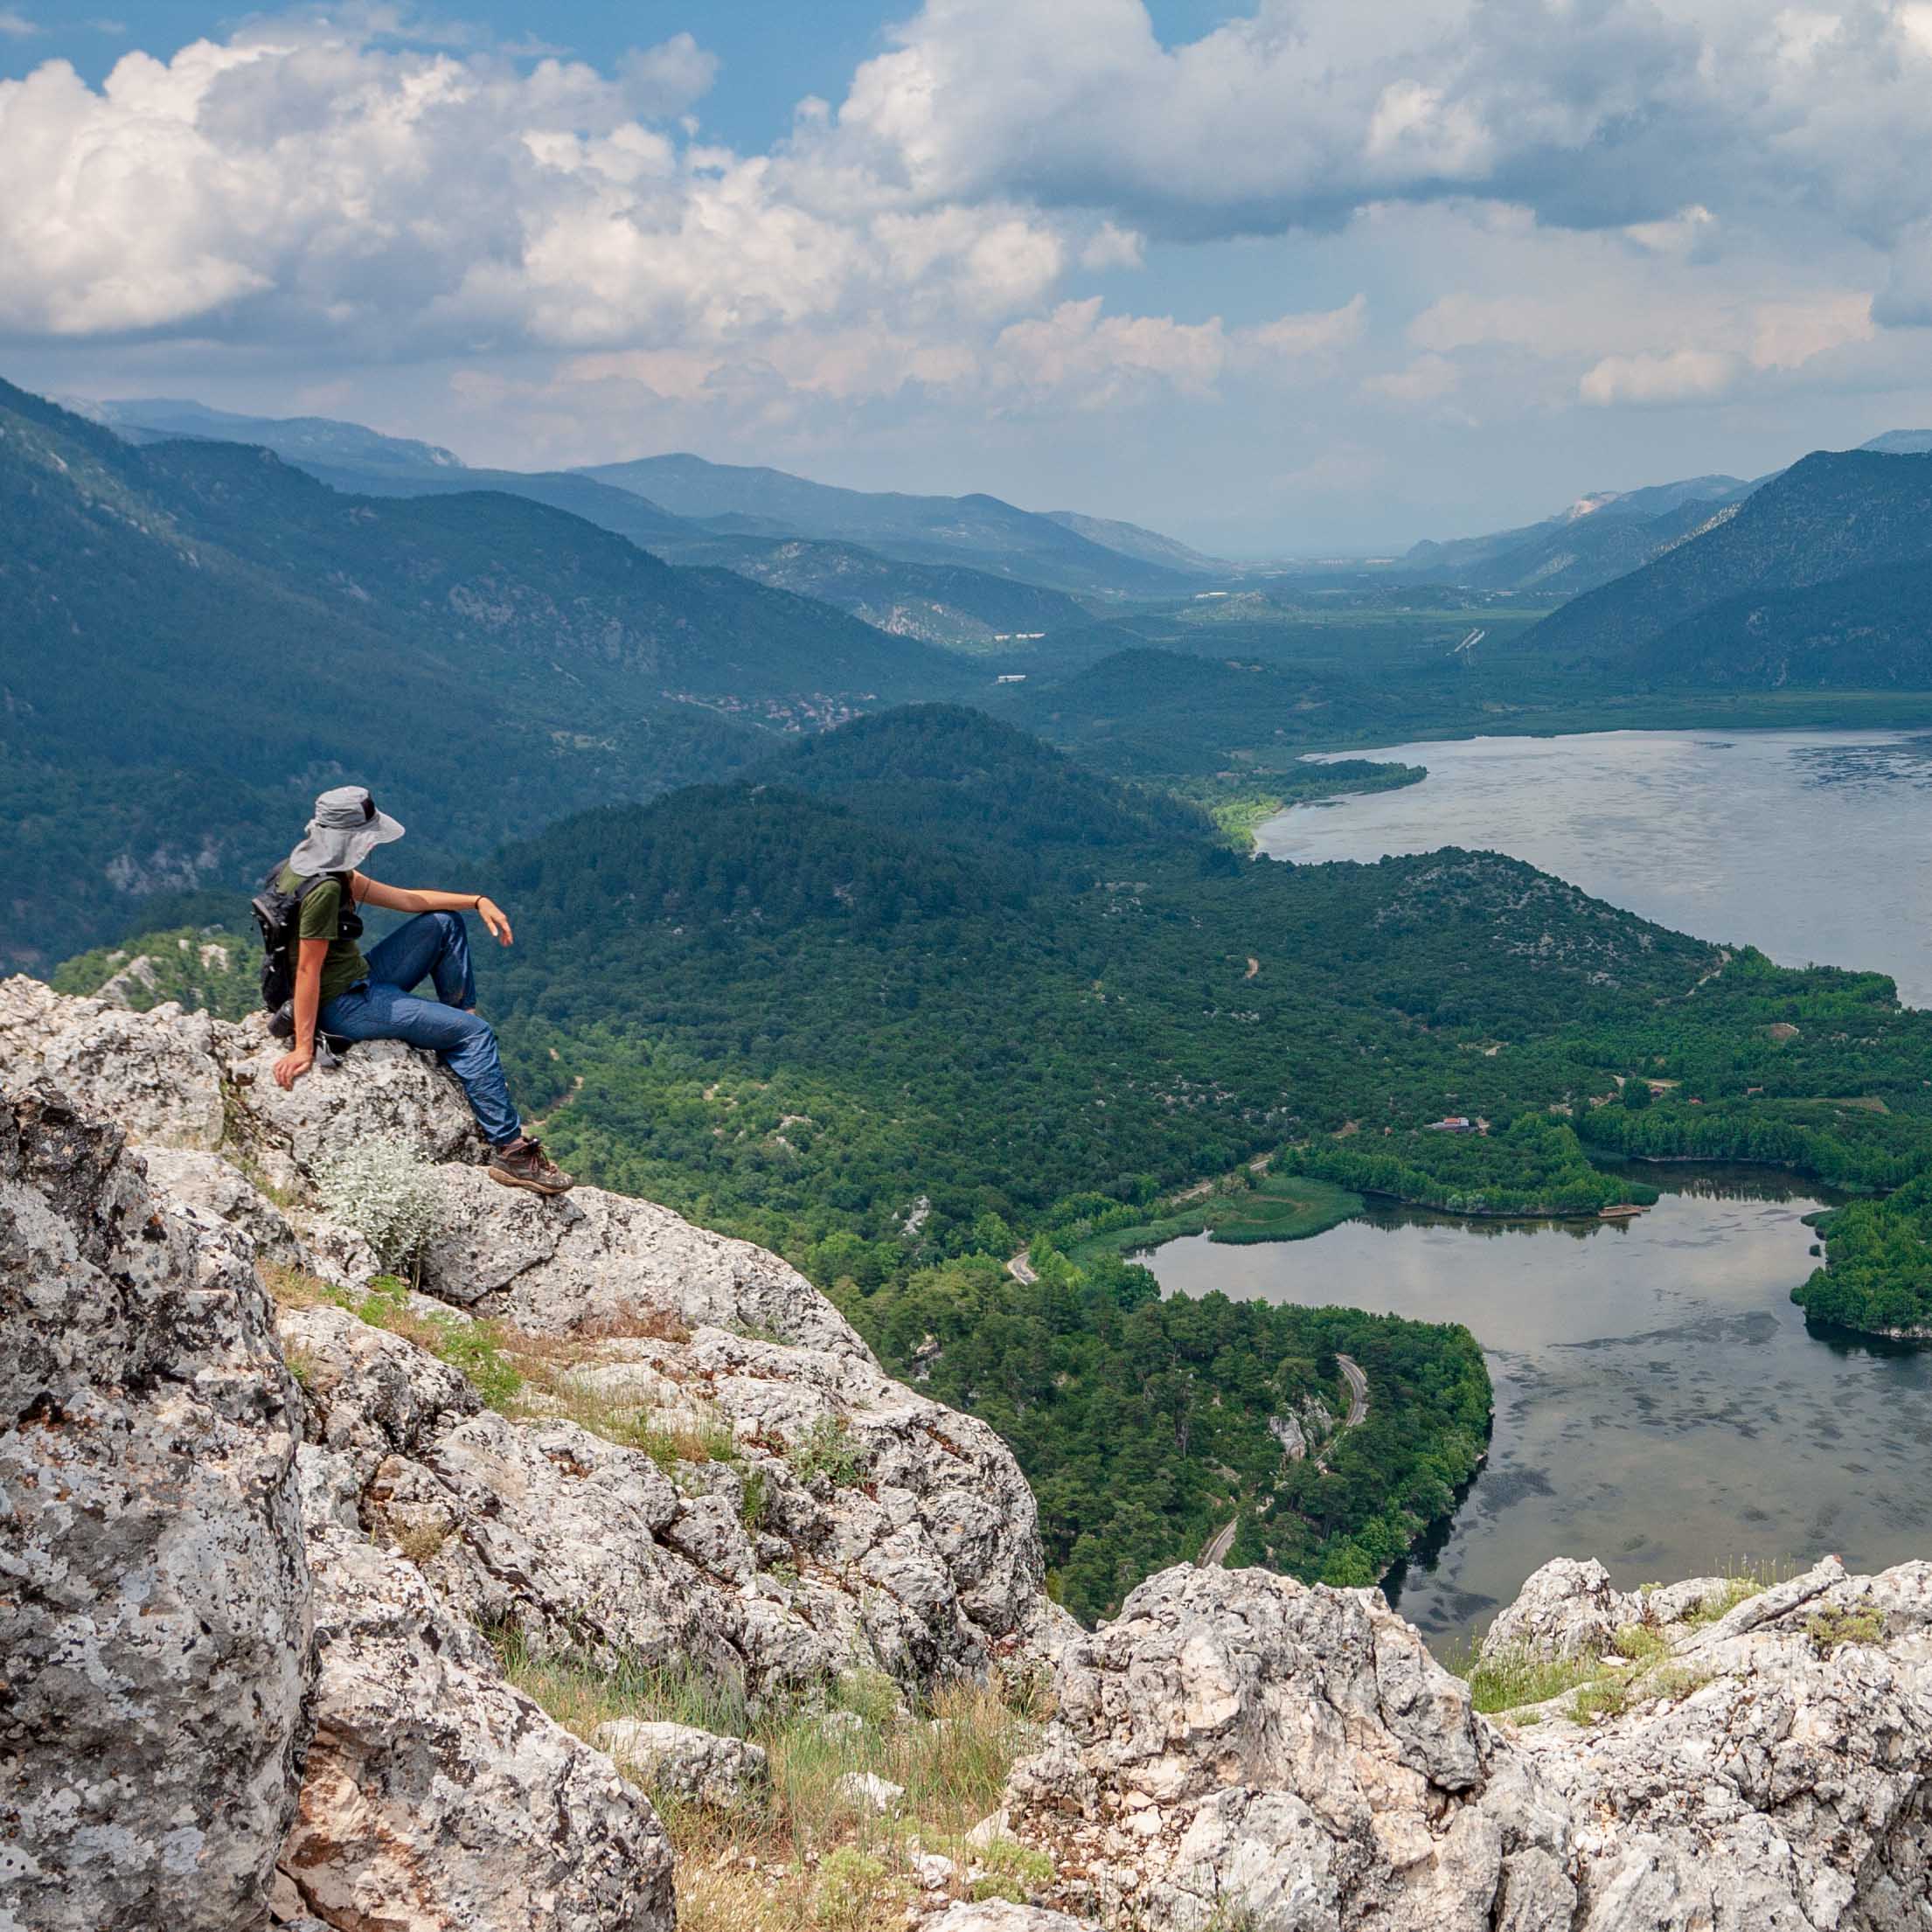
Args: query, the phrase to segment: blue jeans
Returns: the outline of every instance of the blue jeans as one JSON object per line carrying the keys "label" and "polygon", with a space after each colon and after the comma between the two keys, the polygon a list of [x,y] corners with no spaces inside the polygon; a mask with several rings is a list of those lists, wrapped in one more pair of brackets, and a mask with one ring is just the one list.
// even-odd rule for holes
{"label": "blue jeans", "polygon": [[[463,917],[439,911],[414,917],[367,952],[370,977],[322,1005],[317,1019],[321,1032],[351,1040],[396,1039],[434,1052],[462,1083],[480,1127],[493,1146],[507,1145],[519,1137],[522,1123],[511,1101],[493,1029],[471,1011],[476,995]],[[433,979],[437,999],[417,998],[412,990],[427,977]]]}

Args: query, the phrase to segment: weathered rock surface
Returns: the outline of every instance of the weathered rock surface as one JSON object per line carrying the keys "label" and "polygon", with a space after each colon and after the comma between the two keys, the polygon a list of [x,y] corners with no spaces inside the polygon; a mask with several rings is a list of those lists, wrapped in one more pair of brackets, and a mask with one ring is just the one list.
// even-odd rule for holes
{"label": "weathered rock surface", "polygon": [[1487,1661],[1519,1652],[1550,1658],[1575,1658],[1600,1656],[1612,1646],[1618,1632],[1634,1626],[1661,1633],[1677,1630],[1707,1602],[1722,1602],[1727,1581],[1714,1576],[1687,1580],[1665,1587],[1629,1593],[1616,1591],[1605,1567],[1597,1560],[1560,1558],[1545,1564],[1528,1579],[1515,1601],[1498,1616],[1483,1639],[1480,1654]]}
{"label": "weathered rock surface", "polygon": [[1081,1922],[1057,1911],[999,1900],[979,1901],[956,1901],[924,1922],[925,1932],[1082,1932]]}
{"label": "weathered rock surface", "polygon": [[719,1810],[728,1810],[744,1802],[766,1783],[769,1773],[765,1748],[741,1738],[726,1736],[681,1723],[623,1719],[599,1725],[592,1741],[625,1771],[658,1792],[670,1794]]}
{"label": "weathered rock surface", "polygon": [[269,1037],[263,1017],[230,1024],[168,1004],[136,1013],[106,1002],[58,995],[40,982],[17,976],[0,982],[0,1089],[17,1091],[36,1079],[57,1088],[85,1116],[113,1120],[136,1144],[216,1151],[226,1147],[258,1166],[278,1186],[300,1190],[328,1148],[380,1136],[401,1140],[434,1161],[475,1157],[482,1147],[459,1086],[427,1057],[393,1042],[368,1042],[336,1066],[321,1065],[288,1094],[275,1085],[270,1070],[284,1047]]}
{"label": "weathered rock surface", "polygon": [[869,1351],[846,1322],[794,1268],[763,1249],[696,1227],[656,1204],[583,1187],[555,1201],[503,1190],[475,1169],[451,1171],[449,1222],[424,1254],[423,1287],[445,1301],[545,1335],[565,1333],[621,1321],[641,1310],[672,1310],[687,1326],[712,1325],[764,1333],[786,1342],[870,1362]]}
{"label": "weathered rock surface", "polygon": [[299,1813],[280,1866],[308,1911],[330,1928],[421,1932],[473,1927],[533,1932],[670,1932],[674,1922],[670,1845],[650,1806],[601,1754],[578,1741],[501,1678],[492,1651],[471,1627],[452,1616],[412,1565],[344,1531],[325,1528],[312,1542],[320,1669],[315,1735],[302,1785]]}
{"label": "weathered rock surface", "polygon": [[0,1925],[24,1932],[145,1932],[156,1926],[217,1932],[253,1925],[293,1806],[310,1678],[309,1597],[294,1470],[300,1406],[274,1342],[268,1299],[244,1255],[164,1208],[115,1128],[83,1120],[41,1088],[0,1102]]}
{"label": "weathered rock surface", "polygon": [[[1060,1629],[1040,1592],[1032,1499],[1004,1447],[981,1425],[914,1396],[864,1361],[699,1329],[685,1341],[636,1338],[588,1345],[574,1379],[622,1417],[662,1415],[688,1430],[704,1423],[730,1457],[676,1462],[670,1475],[649,1455],[559,1417],[515,1421],[483,1407],[468,1380],[410,1342],[327,1305],[283,1314],[282,1339],[303,1366],[316,1444],[335,1454],[345,1518],[386,1544],[409,1547],[442,1598],[474,1621],[515,1626],[533,1646],[596,1663],[696,1665],[750,1695],[808,1693],[858,1662],[914,1683],[1053,1648]],[[810,1469],[819,1443],[831,1443],[832,1472]]]}
{"label": "weathered rock surface", "polygon": [[[1852,1580],[1834,1560],[1678,1637],[1667,1661],[1632,1669],[1622,1714],[1581,1727],[1547,1706],[1533,1729],[1487,1720],[1376,1594],[1308,1588],[1259,1572],[1169,1571],[1138,1588],[1115,1622],[1069,1647],[1059,1671],[1060,1711],[1039,1755],[1016,1769],[1008,1795],[1013,1831],[1054,1851],[1064,1884],[1114,1915],[1160,1929],[1241,1922],[1264,1932],[1362,1928],[1524,1932],[1903,1932],[1926,1925],[1932,1864],[1932,1564]],[[1598,1596],[1596,1577],[1571,1571],[1536,1582],[1507,1642],[1523,1651],[1544,1630],[1551,1656],[1575,1654],[1576,1620],[1546,1610]]]}
{"label": "weathered rock surface", "polygon": [[[1049,1659],[1072,1625],[1045,1597],[1032,1499],[1010,1454],[987,1428],[893,1383],[830,1304],[776,1256],[693,1228],[664,1209],[587,1189],[553,1203],[496,1188],[467,1159],[476,1146],[460,1089],[430,1059],[395,1046],[365,1047],[284,1095],[268,1076],[276,1050],[256,1022],[231,1027],[165,1006],[141,1015],[16,980],[0,984],[0,1085],[53,1074],[90,1110],[128,1120],[140,1151],[118,1157],[124,1192],[146,1184],[163,1205],[155,1255],[188,1252],[254,1323],[257,1402],[279,1401],[280,1436],[255,1503],[280,1525],[286,1616],[250,1609],[267,1658],[261,1685],[240,1666],[201,1685],[224,1785],[219,1803],[189,1751],[140,1795],[199,1830],[213,1817],[235,1844],[194,1855],[233,1869],[227,1905],[172,1912],[142,1858],[145,1816],[111,1780],[85,1801],[126,1807],[98,1859],[122,1866],[131,1925],[320,1924],[344,1932],[668,1926],[669,1855],[651,1808],[601,1754],[572,1738],[507,1684],[478,1627],[504,1627],[532,1651],[582,1664],[693,1666],[758,1697],[815,1695],[854,1666],[886,1669],[909,1690],[956,1673]],[[279,1310],[279,1339],[304,1389],[296,1403],[253,1261],[360,1288],[374,1270],[365,1243],[316,1211],[311,1181],[329,1148],[374,1135],[401,1141],[445,1166],[449,1218],[393,1332],[325,1301]],[[482,1317],[550,1366],[514,1417],[494,1410],[438,1352]],[[115,1297],[66,1282],[66,1358],[94,1372]],[[205,1591],[265,1590],[274,1568],[255,1553],[231,1575],[207,1565]],[[177,1524],[205,1553],[235,1535],[225,1495],[208,1505],[221,1524]],[[122,1924],[101,1892],[51,1926]],[[233,1484],[220,1439],[181,1479]],[[52,1828],[44,1810],[0,1857],[34,1858]],[[185,1364],[183,1387],[219,1385],[205,1364]],[[139,1567],[124,1546],[102,1561],[118,1577]],[[165,1738],[193,1713],[143,1717]],[[267,1873],[300,1795],[272,1892]],[[96,1597],[114,1579],[90,1573],[74,1588]],[[300,1765],[309,1682],[315,1741]],[[127,1711],[95,1713],[125,1743]],[[177,1660],[190,1688],[202,1659]]]}
{"label": "weathered rock surface", "polygon": [[[671,1479],[648,1455],[565,1421],[514,1422],[482,1409],[468,1380],[419,1348],[329,1307],[284,1314],[281,1331],[309,1383],[310,1438],[348,1458],[331,1478],[349,1521],[389,1542],[444,1540],[422,1571],[463,1616],[516,1624],[532,1643],[599,1657],[700,1660],[756,1694],[803,1690],[855,1664],[879,1666],[907,1683],[1058,1648],[1072,1623],[1044,1597],[1034,1501],[1010,1453],[989,1428],[893,1383],[843,1317],[795,1270],[768,1252],[693,1227],[663,1207],[585,1187],[554,1201],[499,1188],[460,1159],[443,1168],[448,1220],[425,1255],[422,1286],[457,1318],[476,1314],[547,1339],[570,1358],[570,1386],[636,1432],[706,1432],[738,1444],[728,1458],[681,1462]],[[152,1178],[182,1211],[247,1237],[262,1260],[298,1265],[328,1281],[365,1280],[372,1267],[358,1238],[302,1205],[309,1178],[330,1146],[380,1135],[440,1160],[475,1147],[461,1088],[427,1057],[389,1043],[364,1046],[284,1094],[268,1075],[277,1050],[255,1020],[232,1026],[165,1006],[139,1015],[17,979],[0,983],[0,1082],[52,1064],[83,1070],[90,1105],[188,1087],[205,1097],[186,1119],[144,1101]],[[288,1206],[269,1202],[248,1173],[274,1175]]]}
{"label": "weathered rock surface", "polygon": [[221,1144],[225,1126],[219,1044],[228,1030],[205,1015],[166,1005],[142,1015],[98,1000],[69,998],[28,977],[0,980],[0,1089],[17,1094],[38,1081],[65,1095],[84,1117],[114,1122],[129,1138],[142,1144],[212,1150]]}

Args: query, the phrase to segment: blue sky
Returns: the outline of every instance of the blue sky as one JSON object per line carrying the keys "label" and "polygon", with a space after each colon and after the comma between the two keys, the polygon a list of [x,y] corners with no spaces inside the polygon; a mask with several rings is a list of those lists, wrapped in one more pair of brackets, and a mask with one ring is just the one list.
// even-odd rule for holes
{"label": "blue sky", "polygon": [[1125,517],[1247,555],[1373,550],[1532,518],[1586,492],[1717,470],[1745,474],[1932,416],[1932,0],[1785,7],[1748,0],[1159,0],[577,3],[461,0],[245,10],[181,0],[0,2],[0,374],[72,397],[176,393],[252,412],[337,414],[448,444],[474,462],[554,465],[684,448],[865,487],[993,491],[1023,504]]}

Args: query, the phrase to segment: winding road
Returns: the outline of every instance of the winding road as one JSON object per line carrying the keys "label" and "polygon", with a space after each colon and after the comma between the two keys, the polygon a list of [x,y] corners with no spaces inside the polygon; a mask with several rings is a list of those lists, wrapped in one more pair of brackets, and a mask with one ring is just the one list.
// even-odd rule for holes
{"label": "winding road", "polygon": [[1338,1352],[1337,1362],[1351,1390],[1351,1401],[1344,1426],[1353,1428],[1366,1419],[1368,1407],[1368,1390],[1366,1374],[1351,1357]]}
{"label": "winding road", "polygon": [[[1340,1428],[1351,1428],[1359,1425],[1366,1417],[1369,1403],[1368,1383],[1366,1373],[1352,1358],[1338,1352],[1337,1364],[1350,1390],[1349,1409]],[[1240,1520],[1238,1516],[1219,1529],[1203,1547],[1196,1562],[1200,1568],[1223,1566],[1233,1545]],[[1317,1459],[1317,1469],[1326,1470],[1326,1456]],[[1338,1429],[1331,1442],[1338,1438],[1342,1429]]]}

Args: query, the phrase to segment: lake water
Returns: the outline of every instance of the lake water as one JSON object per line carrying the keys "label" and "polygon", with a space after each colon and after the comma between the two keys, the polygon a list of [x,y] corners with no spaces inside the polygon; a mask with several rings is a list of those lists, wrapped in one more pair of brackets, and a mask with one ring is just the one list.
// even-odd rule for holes
{"label": "lake water", "polygon": [[1932,1004],[1932,738],[1894,733],[1648,733],[1413,743],[1349,754],[1427,766],[1430,776],[1415,787],[1284,811],[1259,828],[1258,846],[1268,856],[1299,861],[1377,858],[1453,845],[1503,851],[1664,925],[1722,942],[1750,942],[1785,964],[1818,963],[1890,972],[1908,1004]]}
{"label": "lake water", "polygon": [[1407,1211],[1373,1212],[1306,1241],[1217,1246],[1203,1236],[1171,1242],[1146,1259],[1165,1291],[1315,1304],[1335,1303],[1468,1325],[1484,1348],[1496,1392],[1496,1420],[1489,1457],[1444,1532],[1384,1587],[1439,1648],[1481,1629],[1535,1567],[1553,1555],[1597,1556],[1622,1588],[1714,1572],[1750,1560],[1807,1562],[1831,1551],[1868,1570],[1932,1552],[1932,1354],[1814,1335],[1788,1294],[1815,1267],[1803,1217],[1821,1205],[1814,1196],[1752,1169],[1644,1167],[1644,1176],[1669,1189],[1657,1208],[1630,1223],[1469,1223]]}

